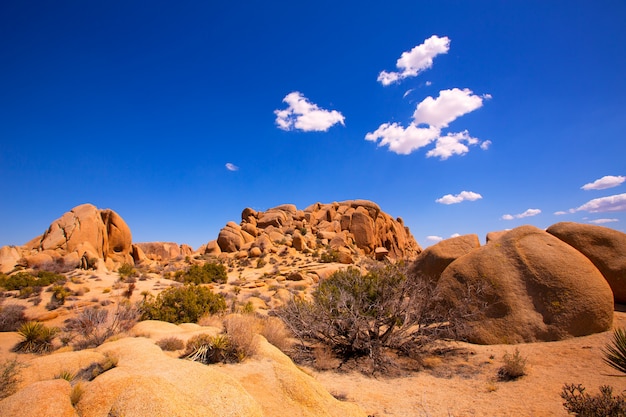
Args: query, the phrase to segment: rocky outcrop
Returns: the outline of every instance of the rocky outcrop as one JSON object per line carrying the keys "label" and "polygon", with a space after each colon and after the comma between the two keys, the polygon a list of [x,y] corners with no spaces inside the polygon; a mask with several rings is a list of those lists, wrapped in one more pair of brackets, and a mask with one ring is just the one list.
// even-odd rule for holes
{"label": "rocky outcrop", "polygon": [[523,226],[505,233],[497,241],[473,250],[452,262],[442,273],[437,287],[434,305],[447,311],[451,311],[452,319],[463,325],[458,329],[461,336],[474,343],[487,344],[551,341],[605,331],[611,328],[613,313],[613,296],[609,285],[593,263],[578,251],[550,234],[531,226]]}
{"label": "rocky outcrop", "polygon": [[412,267],[412,273],[413,275],[427,280],[431,285],[435,285],[443,271],[455,260],[475,249],[480,247],[480,243],[477,235],[470,234],[443,240],[423,250],[414,263]]}
{"label": "rocky outcrop", "polygon": [[[198,333],[217,334],[217,329],[190,324],[177,326],[169,323],[145,321],[137,325],[136,332],[142,331],[156,338],[125,338],[106,343],[95,349],[73,352],[56,353],[30,359],[18,392],[0,402],[0,415],[4,417],[31,416],[81,416],[85,417],[108,416],[160,417],[181,416],[289,416],[364,417],[368,414],[354,404],[336,399],[324,389],[320,383],[297,367],[290,359],[259,335],[257,353],[238,365],[211,366],[170,356],[155,345],[155,341],[168,336],[180,337],[182,341]],[[83,392],[73,409],[70,400],[71,385],[65,380],[54,379],[59,372],[59,364],[63,364],[63,370],[77,375],[80,370],[113,357],[117,365],[89,382],[81,381]]]}
{"label": "rocky outcrop", "polygon": [[278,206],[262,212],[247,208],[243,210],[240,225],[230,221],[220,232],[217,241],[220,252],[248,252],[253,248],[259,248],[262,254],[276,252],[280,246],[292,247],[299,251],[315,250],[328,247],[339,252],[344,262],[362,255],[374,256],[383,253],[391,259],[413,259],[421,252],[421,248],[415,240],[401,218],[394,219],[383,211],[373,202],[365,200],[351,200],[327,204],[316,203],[300,211],[296,206],[289,204]]}
{"label": "rocky outcrop", "polygon": [[555,236],[573,247],[590,259],[607,281],[613,292],[615,301],[619,303],[626,303],[626,234],[610,228],[600,226],[570,222],[562,222],[548,227],[547,232]]}
{"label": "rocky outcrop", "polygon": [[135,243],[133,246],[139,247],[147,259],[155,261],[165,261],[178,259],[193,255],[194,251],[191,246],[184,244],[179,245],[179,244],[172,242],[150,242],[146,243]]}
{"label": "rocky outcrop", "polygon": [[[24,266],[46,268],[55,265],[59,268],[70,269],[93,264],[94,260],[101,260],[105,267],[112,269],[123,263],[133,263],[132,250],[132,236],[129,227],[117,213],[109,209],[101,210],[90,204],[84,204],[74,208],[53,222],[42,236],[37,237],[18,249],[24,261]],[[2,269],[14,268],[15,264],[10,266],[3,261]]]}

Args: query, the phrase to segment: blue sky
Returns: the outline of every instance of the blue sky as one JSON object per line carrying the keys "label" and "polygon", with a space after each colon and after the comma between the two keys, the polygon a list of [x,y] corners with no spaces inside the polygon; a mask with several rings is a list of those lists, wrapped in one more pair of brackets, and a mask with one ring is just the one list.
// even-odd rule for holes
{"label": "blue sky", "polygon": [[131,227],[134,241],[173,241],[197,247],[215,238],[227,221],[238,221],[245,206],[263,210],[289,202],[302,209],[313,203],[360,199],[376,201],[389,215],[402,218],[423,247],[456,234],[477,233],[484,242],[486,232],[530,224],[543,228],[560,221],[594,222],[626,232],[626,3],[622,1],[323,1],[307,2],[113,1],[105,2],[4,0],[0,6],[0,194],[0,245],[21,244],[44,232],[51,222],[76,205],[87,203],[117,211]]}

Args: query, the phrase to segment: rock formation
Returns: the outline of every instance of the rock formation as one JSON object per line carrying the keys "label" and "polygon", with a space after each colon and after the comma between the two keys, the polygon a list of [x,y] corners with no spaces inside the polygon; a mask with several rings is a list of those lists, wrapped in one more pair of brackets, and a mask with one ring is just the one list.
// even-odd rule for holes
{"label": "rock formation", "polygon": [[552,341],[575,336],[581,336],[611,329],[613,313],[613,297],[610,287],[593,263],[578,251],[550,234],[531,226],[522,226],[507,232],[494,242],[473,250],[452,262],[441,275],[436,292],[435,303],[438,307],[452,312],[452,319],[461,323],[460,335],[473,343],[488,344]]}
{"label": "rock formation", "polygon": [[248,256],[276,252],[278,246],[283,245],[294,248],[299,251],[316,250],[328,247],[338,252],[344,262],[352,262],[352,256],[384,254],[392,259],[411,259],[416,257],[422,250],[400,218],[395,219],[383,212],[377,204],[366,200],[350,200],[328,204],[316,203],[300,211],[294,205],[288,204],[275,207],[263,212],[258,212],[250,208],[243,209],[241,223],[229,222],[220,232],[216,242],[207,243],[206,253],[216,254],[222,252],[246,252]]}
{"label": "rock formation", "polygon": [[626,303],[626,234],[606,227],[570,222],[562,222],[548,227],[547,232],[555,236],[573,247],[589,258],[602,274],[612,289],[615,301],[619,303]]}
{"label": "rock formation", "polygon": [[[53,222],[42,236],[37,237],[20,248],[14,247],[20,254],[24,261],[24,266],[44,268],[56,264],[68,269],[90,266],[96,260],[102,260],[107,268],[112,269],[123,263],[133,263],[131,252],[132,235],[129,227],[117,213],[109,209],[100,210],[90,204],[84,204],[74,208]],[[0,251],[2,263],[2,271],[7,272],[13,269],[15,265],[13,250],[4,248]]]}
{"label": "rock formation", "polygon": [[[138,252],[137,247],[145,257],[144,258],[155,261],[165,261],[178,259],[186,256],[190,256],[195,252],[191,246],[184,244],[179,245],[179,244],[172,242],[149,242],[147,243],[133,243],[134,250]],[[133,257],[136,261],[140,259],[142,255],[133,255]]]}

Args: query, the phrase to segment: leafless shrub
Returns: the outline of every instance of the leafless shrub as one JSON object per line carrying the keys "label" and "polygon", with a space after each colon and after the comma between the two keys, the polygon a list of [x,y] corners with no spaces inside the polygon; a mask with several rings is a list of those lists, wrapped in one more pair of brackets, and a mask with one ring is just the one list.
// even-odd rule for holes
{"label": "leafless shrub", "polygon": [[499,368],[498,373],[498,378],[505,381],[514,380],[526,375],[526,367],[527,359],[520,354],[519,349],[516,348],[513,354],[507,352],[503,357],[503,365]]}
{"label": "leafless shrub", "polygon": [[139,313],[136,307],[127,302],[120,302],[111,314],[107,309],[96,307],[87,307],[73,318],[67,320],[64,330],[68,334],[70,339],[75,340],[75,348],[81,349],[98,346],[113,335],[130,330],[138,320]]}
{"label": "leafless shrub", "polygon": [[243,358],[251,356],[256,352],[257,346],[255,339],[256,334],[259,333],[260,327],[258,320],[253,315],[241,315],[240,314],[227,316],[224,320],[224,328],[229,340],[241,361]]}
{"label": "leafless shrub", "polygon": [[285,326],[285,324],[278,317],[268,317],[258,318],[260,325],[260,334],[264,336],[267,340],[270,343],[282,351],[288,350],[291,346],[291,335]]}
{"label": "leafless shrub", "polygon": [[164,351],[174,351],[181,350],[185,348],[185,343],[181,339],[174,337],[166,337],[156,342],[157,346],[158,346]]}
{"label": "leafless shrub", "polygon": [[402,350],[414,349],[441,336],[440,331],[442,320],[432,317],[428,308],[430,300],[430,291],[424,281],[414,277],[408,279],[405,266],[399,264],[387,264],[373,267],[366,275],[354,267],[338,271],[322,282],[312,294],[312,302],[294,299],[277,312],[290,329],[303,343],[309,341],[318,341],[329,347],[345,360],[355,357],[370,357],[374,369],[384,369],[387,363],[381,352],[387,348]]}
{"label": "leafless shrub", "polygon": [[14,331],[18,330],[21,325],[28,321],[28,320],[24,312],[25,308],[24,306],[16,304],[7,304],[5,305],[0,305],[0,331],[3,332]]}

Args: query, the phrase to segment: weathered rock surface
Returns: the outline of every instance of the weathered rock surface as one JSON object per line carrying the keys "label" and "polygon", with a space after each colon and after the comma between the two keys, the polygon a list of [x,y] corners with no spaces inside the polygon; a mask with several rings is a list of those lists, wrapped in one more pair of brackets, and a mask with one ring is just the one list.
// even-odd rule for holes
{"label": "weathered rock surface", "polygon": [[532,226],[522,226],[507,232],[496,241],[476,249],[452,262],[442,273],[436,292],[435,304],[452,311],[453,316],[465,324],[460,330],[462,336],[475,343],[488,344],[551,341],[605,331],[611,327],[613,314],[613,296],[608,284],[596,267],[581,253],[554,236]]}
{"label": "weathered rock surface", "polygon": [[146,243],[135,243],[134,246],[139,247],[148,259],[156,261],[164,261],[171,260],[187,256],[191,256],[194,252],[192,248],[188,245],[184,244],[179,245],[179,244],[172,242],[148,242]]}
{"label": "weathered rock surface", "polygon": [[[218,329],[191,324],[177,325],[153,321],[138,323],[136,330],[150,333],[156,339],[138,338],[126,338],[104,344],[97,348],[83,351],[58,353],[32,359],[26,369],[27,375],[18,392],[0,402],[0,413],[3,417],[34,416],[102,417],[111,416],[157,417],[228,416],[252,417],[257,416],[363,416],[368,415],[356,405],[336,400],[314,379],[295,366],[291,360],[258,335],[258,352],[241,364],[212,366],[173,357],[156,346],[154,341],[169,336],[185,339],[197,333],[217,334]],[[118,360],[115,367],[99,375],[90,382],[81,382],[84,391],[74,410],[70,402],[70,384],[64,380],[54,379],[62,364],[62,370],[75,373],[79,370],[109,357]]]}
{"label": "weathered rock surface", "polygon": [[[74,208],[53,222],[43,235],[32,240],[18,250],[26,262],[27,266],[44,268],[53,264],[70,269],[89,263],[94,259],[101,260],[110,270],[123,263],[133,263],[131,243],[132,239],[131,232],[128,226],[118,214],[109,209],[100,210],[90,204],[84,204]],[[11,256],[4,256],[1,269],[5,270],[16,266],[5,263],[4,259],[11,259]]]}
{"label": "weathered rock surface", "polygon": [[322,249],[328,245],[342,254],[342,261],[347,262],[354,258],[352,255],[369,255],[374,256],[378,248],[386,249],[386,255],[392,259],[413,259],[421,252],[421,248],[400,218],[396,219],[381,211],[380,207],[371,201],[363,200],[351,200],[327,204],[316,203],[300,211],[294,205],[288,204],[272,208],[264,212],[259,212],[249,208],[243,209],[241,224],[230,222],[220,231],[217,241],[221,252],[232,252],[249,251],[251,247],[259,247],[263,253],[275,252],[278,245],[286,245],[300,251]]}
{"label": "weathered rock surface", "polygon": [[561,222],[549,227],[547,231],[576,249],[589,258],[602,274],[607,281],[613,292],[615,301],[619,303],[626,303],[626,234],[610,228],[600,226],[570,222]]}
{"label": "weathered rock surface", "polygon": [[423,250],[417,258],[412,267],[412,272],[417,276],[426,279],[432,284],[436,284],[440,276],[450,263],[473,250],[480,247],[478,236],[474,234],[470,234],[443,240]]}

